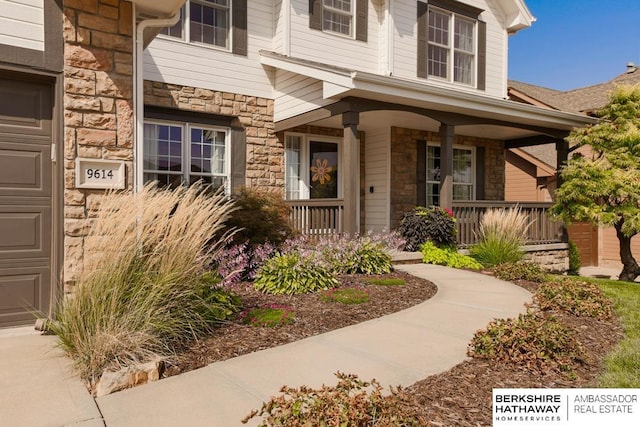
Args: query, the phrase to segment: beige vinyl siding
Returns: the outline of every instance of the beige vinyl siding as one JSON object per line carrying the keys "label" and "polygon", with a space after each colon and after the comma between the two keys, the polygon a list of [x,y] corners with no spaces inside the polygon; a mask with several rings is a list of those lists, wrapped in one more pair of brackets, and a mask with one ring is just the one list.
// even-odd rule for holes
{"label": "beige vinyl siding", "polygon": [[309,0],[291,0],[292,5],[291,28],[290,42],[291,46],[291,56],[335,66],[374,73],[378,72],[378,37],[379,25],[373,5],[369,4],[368,13],[368,42],[358,41],[354,39],[317,30],[309,29]]}
{"label": "beige vinyl siding", "polygon": [[266,70],[260,63],[259,50],[272,50],[273,44],[273,5],[271,1],[262,0],[248,2],[248,56],[235,55],[230,52],[210,47],[193,44],[163,36],[157,37],[145,51],[144,64],[144,79],[174,84],[185,85],[207,89],[267,98],[273,98],[273,93],[270,76],[271,71]]}
{"label": "beige vinyl siding", "polygon": [[[365,163],[365,204],[366,220],[365,222],[367,231],[380,232],[389,228],[389,155],[390,127],[367,129],[366,136]],[[370,192],[370,187],[373,187],[373,193]]]}
{"label": "beige vinyl siding", "polygon": [[44,51],[44,0],[0,0],[0,44],[41,51]]}
{"label": "beige vinyl siding", "polygon": [[[602,229],[601,258],[603,264],[620,263],[619,248],[619,243],[614,227],[607,227]],[[636,235],[631,240],[631,247],[632,253],[636,259],[640,256],[640,235]]]}
{"label": "beige vinyl siding", "polygon": [[326,99],[323,98],[323,85],[321,81],[297,74],[281,70],[276,70],[276,86],[274,106],[274,120],[277,121],[298,115],[335,102],[334,100]]}
{"label": "beige vinyl siding", "polygon": [[483,9],[480,19],[486,22],[487,39],[486,64],[486,89],[481,91],[469,86],[450,83],[436,79],[417,79],[417,1],[394,2],[391,7],[394,18],[393,43],[393,62],[394,76],[414,80],[419,80],[426,83],[444,87],[456,88],[463,91],[478,92],[495,97],[503,98],[506,93],[506,33],[501,22],[502,18],[499,11],[485,1],[479,0],[465,0],[464,3]]}

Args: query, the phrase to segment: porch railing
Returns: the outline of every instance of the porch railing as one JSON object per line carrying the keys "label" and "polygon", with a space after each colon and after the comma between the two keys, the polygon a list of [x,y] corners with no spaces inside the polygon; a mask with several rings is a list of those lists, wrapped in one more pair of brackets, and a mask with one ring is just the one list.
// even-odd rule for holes
{"label": "porch railing", "polygon": [[290,219],[294,230],[307,235],[318,235],[339,234],[343,232],[343,221],[344,203],[343,199],[312,199],[310,200],[289,200],[285,202],[291,207]]}
{"label": "porch railing", "polygon": [[522,213],[526,214],[530,225],[528,231],[526,244],[534,245],[539,244],[559,243],[564,242],[565,231],[563,222],[554,221],[547,216],[547,212],[553,203],[522,202],[516,203],[512,202],[490,201],[455,201],[453,205],[453,211],[457,221],[458,243],[462,248],[477,243],[480,223],[486,211],[492,209],[508,208],[519,206]]}

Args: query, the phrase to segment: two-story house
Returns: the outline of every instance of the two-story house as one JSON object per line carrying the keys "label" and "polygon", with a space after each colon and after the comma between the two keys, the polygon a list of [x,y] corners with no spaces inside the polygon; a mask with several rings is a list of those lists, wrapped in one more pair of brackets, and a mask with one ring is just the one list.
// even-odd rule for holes
{"label": "two-story house", "polygon": [[[304,232],[375,231],[396,227],[403,213],[420,204],[453,207],[468,239],[481,211],[505,199],[505,146],[527,146],[542,137],[554,139],[565,154],[562,138],[573,128],[592,121],[580,115],[507,101],[508,36],[531,25],[534,19],[522,0],[280,0],[21,0],[14,2],[41,12],[44,34],[35,47],[19,47],[12,33],[2,39],[2,31],[32,33],[18,12],[0,7],[0,21],[11,21],[13,26],[0,25],[0,166],[0,186],[0,213],[0,230],[24,230],[0,235],[0,297],[6,302],[0,325],[19,324],[29,318],[19,300],[46,312],[51,298],[72,291],[93,209],[108,184],[135,190],[151,179],[168,186],[203,180],[233,192],[243,186],[281,193],[293,207],[293,219]],[[32,85],[42,73],[49,101],[41,108],[53,129],[41,141],[41,154],[8,154],[6,138],[22,131],[35,112],[16,108],[22,84]],[[15,49],[52,57],[50,69],[15,57]],[[32,245],[41,267],[22,257]],[[30,152],[32,146],[20,140],[18,149]],[[32,200],[17,189],[24,187],[33,194]],[[45,194],[32,189],[47,184]],[[48,12],[58,20],[47,21]]]}

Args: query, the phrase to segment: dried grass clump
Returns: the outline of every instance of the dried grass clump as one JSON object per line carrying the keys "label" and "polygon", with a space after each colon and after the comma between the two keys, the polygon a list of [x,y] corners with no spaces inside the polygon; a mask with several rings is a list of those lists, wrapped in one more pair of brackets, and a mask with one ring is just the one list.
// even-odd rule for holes
{"label": "dried grass clump", "polygon": [[169,357],[175,344],[203,333],[212,327],[210,303],[206,301],[204,289],[210,286],[204,271],[222,247],[222,241],[212,241],[212,237],[219,233],[233,206],[222,193],[211,194],[197,186],[176,188],[170,191],[158,189],[150,184],[137,194],[118,192],[106,194],[101,201],[86,240],[84,262],[78,275],[74,296],[63,303],[57,313],[57,321],[52,328],[58,337],[62,348],[74,359],[80,375],[91,383],[96,381],[106,368],[116,368],[160,357]]}
{"label": "dried grass clump", "polygon": [[479,233],[479,243],[470,248],[470,252],[473,257],[486,267],[490,267],[504,263],[514,263],[520,261],[524,255],[519,248],[526,242],[528,229],[531,223],[529,223],[526,215],[521,212],[520,207],[505,209],[491,209],[486,212],[481,221]]}

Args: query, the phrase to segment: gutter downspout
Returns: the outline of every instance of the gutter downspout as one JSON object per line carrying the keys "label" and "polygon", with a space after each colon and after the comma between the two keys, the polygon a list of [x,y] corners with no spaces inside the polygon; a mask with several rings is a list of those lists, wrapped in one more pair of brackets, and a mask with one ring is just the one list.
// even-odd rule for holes
{"label": "gutter downspout", "polygon": [[[134,161],[133,186],[134,192],[139,191],[142,187],[144,181],[143,174],[143,154],[144,126],[144,75],[143,70],[144,30],[153,27],[170,27],[176,24],[180,18],[179,10],[173,17],[166,19],[146,19],[138,22],[135,37],[134,66],[134,119],[135,125],[134,148]],[[133,13],[134,21],[137,14]]]}

